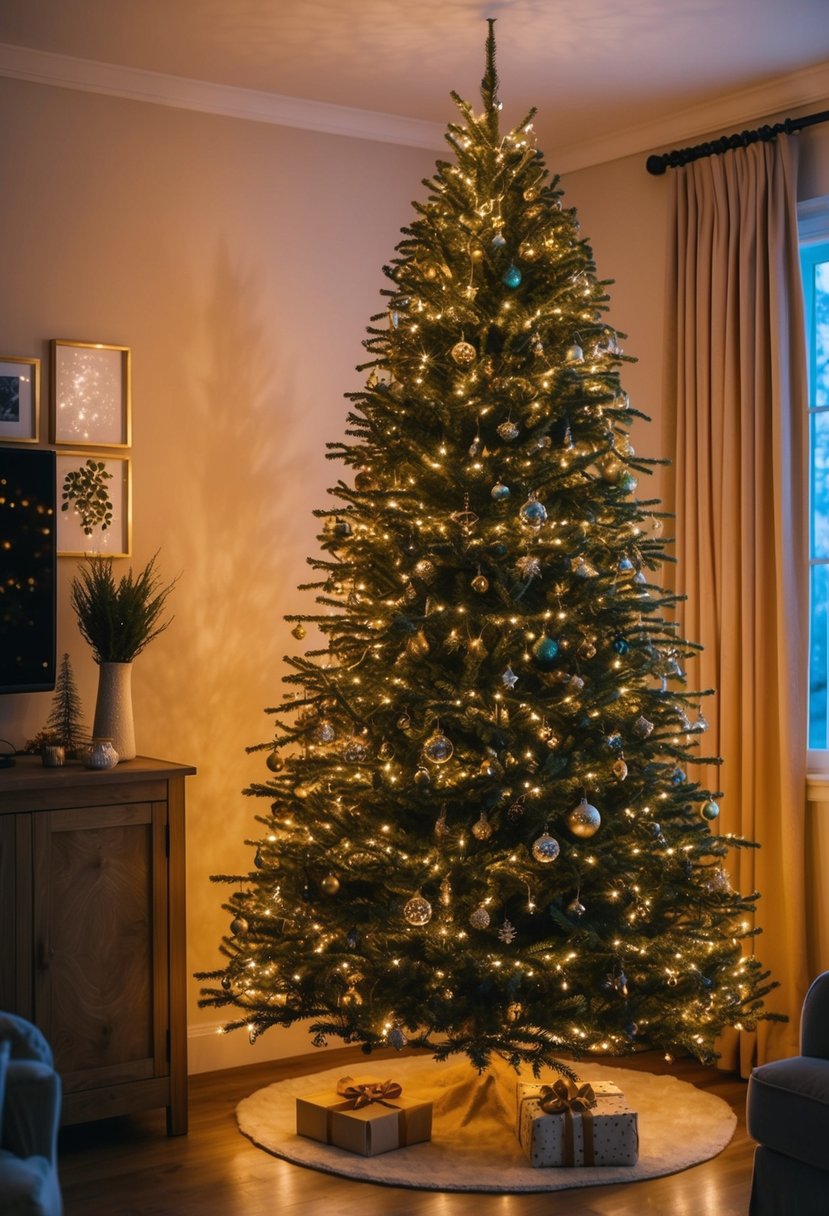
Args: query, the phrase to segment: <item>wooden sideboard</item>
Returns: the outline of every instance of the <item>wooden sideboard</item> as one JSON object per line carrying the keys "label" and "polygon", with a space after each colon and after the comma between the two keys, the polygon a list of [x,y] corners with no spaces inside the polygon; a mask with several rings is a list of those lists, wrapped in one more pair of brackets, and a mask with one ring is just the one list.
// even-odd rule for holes
{"label": "wooden sideboard", "polygon": [[19,757],[13,767],[0,771],[0,1008],[32,1020],[49,1040],[63,1084],[63,1123],[75,1123],[160,1106],[166,1107],[168,1135],[187,1132],[186,940],[185,935],[185,777],[197,771],[191,767],[139,756],[108,771],[89,770],[76,763],[45,769],[38,757]]}

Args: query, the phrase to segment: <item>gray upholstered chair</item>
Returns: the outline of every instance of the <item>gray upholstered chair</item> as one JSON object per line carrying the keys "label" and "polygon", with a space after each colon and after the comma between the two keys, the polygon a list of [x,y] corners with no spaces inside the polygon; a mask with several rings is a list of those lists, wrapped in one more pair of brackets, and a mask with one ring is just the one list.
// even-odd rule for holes
{"label": "gray upholstered chair", "polygon": [[749,1081],[747,1100],[747,1123],[749,1134],[759,1142],[755,1151],[749,1216],[826,1216],[829,1211],[829,971],[814,980],[806,996],[801,1016],[800,1055],[760,1066],[753,1070]]}
{"label": "gray upholstered chair", "polygon": [[54,1069],[51,1049],[40,1031],[24,1019],[8,1013],[0,1013],[0,1114],[2,1118],[0,1134],[0,1216],[61,1216],[63,1209],[57,1170],[57,1136],[61,1110],[61,1081]]}

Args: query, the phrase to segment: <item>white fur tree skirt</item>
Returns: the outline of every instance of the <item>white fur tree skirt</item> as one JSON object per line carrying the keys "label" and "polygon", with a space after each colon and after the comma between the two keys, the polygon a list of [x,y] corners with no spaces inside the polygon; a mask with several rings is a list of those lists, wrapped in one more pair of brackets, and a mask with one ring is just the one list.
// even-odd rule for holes
{"label": "white fur tree skirt", "polygon": [[[628,1167],[532,1168],[514,1135],[516,1073],[499,1062],[482,1078],[466,1063],[441,1063],[423,1056],[366,1065],[349,1071],[399,1081],[406,1096],[434,1102],[432,1141],[367,1158],[296,1135],[295,1097],[334,1088],[338,1079],[349,1070],[341,1067],[274,1084],[258,1091],[240,1103],[236,1111],[240,1130],[260,1147],[291,1162],[327,1172],[372,1182],[423,1189],[504,1192],[549,1191],[641,1180],[674,1173],[715,1156],[729,1143],[736,1125],[736,1116],[724,1101],[674,1077],[608,1067],[594,1061],[577,1067],[579,1081],[612,1081],[623,1091],[630,1107],[638,1112],[640,1147],[638,1164]],[[541,1081],[554,1081],[558,1074],[543,1073]],[[522,1080],[534,1081],[529,1073]]]}

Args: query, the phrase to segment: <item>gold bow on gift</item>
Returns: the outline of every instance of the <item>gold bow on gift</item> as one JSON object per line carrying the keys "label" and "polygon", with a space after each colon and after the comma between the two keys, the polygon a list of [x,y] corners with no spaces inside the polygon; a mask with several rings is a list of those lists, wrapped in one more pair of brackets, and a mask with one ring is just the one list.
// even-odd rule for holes
{"label": "gold bow on gift", "polygon": [[588,1111],[598,1103],[592,1086],[588,1083],[577,1086],[575,1082],[569,1079],[560,1078],[551,1086],[545,1085],[541,1088],[539,1099],[541,1108],[545,1113],[580,1112]]}
{"label": "gold bow on gift", "polygon": [[383,1082],[357,1082],[350,1075],[340,1079],[337,1084],[337,1093],[351,1103],[351,1109],[357,1110],[374,1103],[391,1106],[392,1100],[400,1097],[402,1093],[401,1085],[391,1080],[387,1080]]}

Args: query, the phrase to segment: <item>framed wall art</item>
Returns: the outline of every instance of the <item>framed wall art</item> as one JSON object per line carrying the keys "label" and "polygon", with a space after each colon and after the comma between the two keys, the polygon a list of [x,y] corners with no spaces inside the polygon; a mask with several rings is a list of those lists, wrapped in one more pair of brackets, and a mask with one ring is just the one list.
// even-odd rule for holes
{"label": "framed wall art", "polygon": [[0,356],[0,442],[37,443],[39,436],[40,390],[40,359],[12,356]]}
{"label": "framed wall art", "polygon": [[128,557],[131,551],[131,512],[130,457],[85,451],[57,451],[56,456],[57,548],[58,556],[83,557],[97,554],[113,557]]}
{"label": "framed wall art", "polygon": [[131,426],[130,348],[124,346],[52,339],[51,345],[52,397],[52,441],[56,444],[87,448],[93,446],[116,448],[129,447]]}

